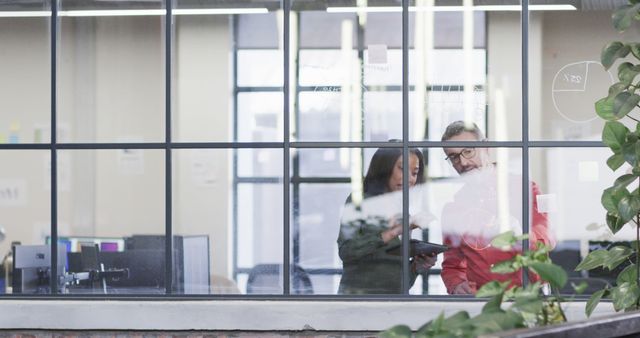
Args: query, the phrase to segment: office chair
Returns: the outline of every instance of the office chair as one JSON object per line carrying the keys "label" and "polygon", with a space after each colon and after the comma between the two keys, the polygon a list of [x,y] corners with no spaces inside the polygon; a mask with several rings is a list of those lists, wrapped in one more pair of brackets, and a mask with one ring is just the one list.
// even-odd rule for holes
{"label": "office chair", "polygon": [[[282,287],[282,266],[278,264],[258,264],[252,268],[249,274],[247,284],[247,294],[280,294],[283,292]],[[296,265],[292,265],[291,268],[293,276],[291,282],[291,294],[313,294],[313,288],[312,283],[308,274],[304,269]]]}

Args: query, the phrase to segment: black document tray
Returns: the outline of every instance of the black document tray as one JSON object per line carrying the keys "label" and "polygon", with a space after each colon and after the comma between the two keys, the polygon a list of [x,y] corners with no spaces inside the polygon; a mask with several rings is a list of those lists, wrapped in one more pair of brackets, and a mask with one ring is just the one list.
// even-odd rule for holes
{"label": "black document tray", "polygon": [[[442,245],[423,241],[419,240],[412,239],[410,242],[410,251],[409,255],[411,257],[424,254],[430,256],[439,254],[444,252],[449,249],[446,245]],[[398,255],[398,256],[402,254],[402,245],[400,244],[387,249],[387,253],[393,255]]]}

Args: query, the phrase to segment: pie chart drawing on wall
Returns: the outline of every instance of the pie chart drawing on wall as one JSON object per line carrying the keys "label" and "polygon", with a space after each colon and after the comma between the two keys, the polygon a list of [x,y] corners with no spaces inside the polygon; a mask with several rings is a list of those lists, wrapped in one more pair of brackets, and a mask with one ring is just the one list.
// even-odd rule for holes
{"label": "pie chart drawing on wall", "polygon": [[597,100],[607,95],[608,89],[615,81],[614,76],[602,66],[600,62],[594,61],[579,61],[581,62],[570,63],[562,67],[554,76],[552,86],[552,99],[554,107],[557,113],[565,119],[575,123],[586,123],[592,121],[598,117],[595,111],[594,105]]}

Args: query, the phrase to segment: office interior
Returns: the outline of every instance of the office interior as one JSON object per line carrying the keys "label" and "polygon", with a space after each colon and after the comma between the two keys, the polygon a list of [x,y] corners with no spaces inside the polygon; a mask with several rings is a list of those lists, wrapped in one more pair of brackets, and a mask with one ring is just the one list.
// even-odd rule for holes
{"label": "office interior", "polygon": [[[614,235],[607,231],[600,195],[625,168],[613,173],[606,165],[609,149],[586,144],[599,140],[603,124],[592,107],[618,78],[615,69],[605,71],[598,61],[602,47],[612,40],[638,40],[640,33],[634,28],[620,35],[610,25],[611,12],[620,1],[577,0],[529,1],[527,115],[523,115],[521,3],[507,0],[408,1],[408,72],[403,74],[402,8],[399,1],[292,1],[288,19],[279,1],[171,1],[170,17],[164,1],[29,1],[4,1],[0,6],[0,221],[5,293],[120,294],[165,294],[165,236],[169,214],[173,238],[173,291],[177,294],[282,295],[285,223],[289,225],[290,278],[303,280],[300,290],[292,283],[291,294],[336,295],[342,270],[336,241],[344,202],[366,171],[375,147],[364,145],[403,138],[403,90],[408,91],[408,141],[437,141],[452,120],[473,120],[491,141],[504,141],[506,146],[490,148],[491,155],[522,175],[523,149],[528,149],[529,176],[544,194],[537,207],[545,209],[555,241],[558,262],[576,279],[590,277],[571,270],[590,249],[633,238],[630,229]],[[441,243],[443,230],[437,216],[459,188],[455,172],[445,160],[441,147],[421,147],[426,159],[427,201],[424,206],[437,218],[412,236]],[[92,272],[110,276],[73,282],[53,292],[37,273],[23,276],[40,281],[17,289],[9,270],[20,252],[43,257],[51,267],[52,212],[58,236],[58,271]],[[431,272],[420,277],[408,293],[415,295],[446,295],[439,271],[441,259]],[[52,143],[51,112],[56,112],[56,142]],[[54,55],[51,42],[53,19],[58,21]],[[549,141],[549,146],[522,147],[528,141]],[[109,254],[128,261],[108,267]],[[289,182],[289,205],[285,209],[284,182]],[[55,156],[57,178],[52,185],[52,152]],[[289,45],[288,70],[284,69],[285,45]],[[284,93],[285,74],[290,87],[287,103]],[[341,147],[340,142],[356,142],[358,146]],[[57,77],[52,84],[52,59]],[[402,88],[405,75],[410,87]]]}

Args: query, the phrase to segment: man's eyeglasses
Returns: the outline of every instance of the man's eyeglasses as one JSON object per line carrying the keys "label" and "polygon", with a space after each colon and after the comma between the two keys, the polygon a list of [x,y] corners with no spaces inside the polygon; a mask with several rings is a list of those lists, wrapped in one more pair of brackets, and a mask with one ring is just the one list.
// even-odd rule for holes
{"label": "man's eyeglasses", "polygon": [[471,159],[475,154],[475,148],[466,148],[461,151],[461,152],[454,154],[450,154],[444,159],[453,165],[459,164],[461,160],[460,158],[461,156],[465,158],[466,159]]}

